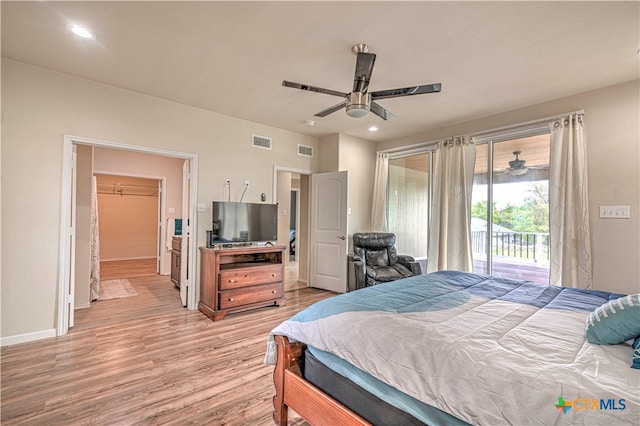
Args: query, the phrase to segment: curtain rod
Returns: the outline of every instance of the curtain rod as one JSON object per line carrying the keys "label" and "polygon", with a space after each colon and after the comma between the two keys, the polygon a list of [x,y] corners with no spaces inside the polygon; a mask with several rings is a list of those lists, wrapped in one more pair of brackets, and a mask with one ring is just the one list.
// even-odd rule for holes
{"label": "curtain rod", "polygon": [[[584,109],[574,111],[541,118],[529,121],[482,131],[471,134],[471,139],[476,138],[484,135],[485,137],[492,133],[503,130],[520,127],[552,120],[572,114],[585,114]],[[439,143],[442,139],[423,142],[406,146],[398,147],[377,151],[377,153],[386,153],[390,154],[396,152],[400,152],[430,147]]]}
{"label": "curtain rod", "polygon": [[541,123],[548,121],[557,119],[568,115],[575,114],[585,114],[584,109],[574,111],[541,118],[537,119],[506,126],[491,129],[478,132],[472,135],[472,138],[482,137],[483,136],[485,137],[492,133],[504,130],[526,126]]}
{"label": "curtain rod", "polygon": [[425,142],[399,147],[393,148],[377,151],[377,153],[386,153],[391,154],[395,152],[402,152],[412,150],[417,150],[421,148],[427,148],[435,145],[439,143],[441,139]]}

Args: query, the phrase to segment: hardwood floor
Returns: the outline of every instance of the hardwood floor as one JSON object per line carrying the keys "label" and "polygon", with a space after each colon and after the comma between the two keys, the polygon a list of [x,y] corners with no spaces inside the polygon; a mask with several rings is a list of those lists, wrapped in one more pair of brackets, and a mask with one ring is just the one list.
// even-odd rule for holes
{"label": "hardwood floor", "polygon": [[[167,277],[154,276],[150,277],[127,277],[139,294],[133,297],[96,302],[90,309],[76,310],[76,326],[65,336],[1,348],[0,421],[3,425],[31,424],[64,425],[194,424],[221,425],[272,425],[273,367],[262,364],[269,331],[282,321],[314,302],[332,296],[330,292],[308,288],[285,292],[287,306],[277,308],[268,308],[227,316],[224,320],[213,322],[199,312],[182,309],[175,289]],[[290,424],[299,425],[306,423],[291,412]]]}
{"label": "hardwood floor", "polygon": [[150,258],[148,259],[122,260],[118,261],[104,261],[100,262],[100,280],[127,279],[132,277],[151,276],[157,276],[157,258]]}
{"label": "hardwood floor", "polygon": [[91,307],[87,309],[81,309],[75,310],[75,318],[73,331],[99,327],[162,315],[174,313],[180,313],[185,310],[180,300],[179,291],[172,283],[169,276],[154,275],[146,277],[131,277],[127,279],[137,292],[138,296],[106,300],[99,300],[91,303]]}
{"label": "hardwood floor", "polygon": [[295,289],[303,288],[307,287],[306,283],[299,281],[298,265],[298,261],[290,261],[285,268],[285,291]]}

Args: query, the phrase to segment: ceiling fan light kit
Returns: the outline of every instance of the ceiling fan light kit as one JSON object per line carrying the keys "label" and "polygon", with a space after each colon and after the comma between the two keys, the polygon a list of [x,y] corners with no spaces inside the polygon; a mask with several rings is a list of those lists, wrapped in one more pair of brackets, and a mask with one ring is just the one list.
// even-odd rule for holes
{"label": "ceiling fan light kit", "polygon": [[376,99],[381,99],[439,92],[441,91],[441,83],[413,86],[402,88],[370,92],[368,90],[376,55],[369,52],[369,46],[363,43],[352,46],[351,51],[357,56],[353,88],[352,92],[348,93],[292,82],[286,80],[282,81],[282,86],[303,90],[327,94],[344,98],[344,101],[340,103],[315,114],[315,116],[323,117],[344,108],[348,116],[355,118],[365,117],[370,111],[385,120],[395,117],[392,113],[376,103]]}
{"label": "ceiling fan light kit", "polygon": [[367,93],[353,92],[348,94],[346,98],[346,111],[347,115],[353,118],[361,118],[367,116],[370,108],[371,102],[371,94]]}

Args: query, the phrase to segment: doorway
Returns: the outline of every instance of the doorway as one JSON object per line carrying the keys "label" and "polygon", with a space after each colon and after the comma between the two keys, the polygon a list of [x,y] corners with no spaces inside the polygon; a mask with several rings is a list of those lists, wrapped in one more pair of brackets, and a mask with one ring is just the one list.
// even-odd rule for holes
{"label": "doorway", "polygon": [[[151,271],[155,274],[162,274],[161,263],[163,258],[160,246],[162,228],[157,225],[162,221],[161,195],[163,187],[161,179],[113,174],[94,173],[96,180],[97,203],[99,207],[99,212],[98,216],[100,236],[100,263],[130,260],[143,260],[151,262],[139,262],[146,266],[139,272],[147,276]],[[151,270],[147,265],[156,265]]]}
{"label": "doorway", "polygon": [[285,290],[292,290],[308,286],[308,244],[309,212],[308,208],[310,171],[274,166],[274,202],[278,204],[278,244],[286,246],[285,275]]}
{"label": "doorway", "polygon": [[297,256],[296,249],[299,224],[299,184],[300,177],[297,175],[298,186],[295,185],[296,180],[296,176],[292,176],[292,184],[290,204],[290,219],[289,252],[289,262],[297,262]]}
{"label": "doorway", "polygon": [[[58,320],[56,330],[56,335],[65,335],[73,324],[74,301],[76,282],[76,242],[77,236],[75,232],[76,222],[76,213],[79,209],[76,203],[76,170],[86,170],[87,166],[80,157],[76,163],[77,151],[91,151],[91,155],[85,158],[85,162],[91,162],[89,169],[93,169],[93,150],[102,149],[124,155],[153,156],[176,160],[183,165],[188,164],[191,173],[184,173],[182,165],[177,172],[180,188],[187,188],[187,191],[181,191],[180,199],[176,204],[176,211],[182,210],[182,217],[186,226],[182,228],[183,235],[189,235],[192,229],[197,229],[197,218],[193,204],[197,194],[197,155],[152,148],[121,144],[112,142],[69,136],[65,136],[63,148],[63,168],[61,226],[61,237],[60,241],[61,251],[57,316]],[[189,290],[185,296],[186,308],[193,310],[197,309],[198,281],[188,278],[188,271],[195,271],[196,243],[183,248],[188,254],[185,258],[185,288]],[[164,231],[166,226],[164,212],[170,211],[171,206],[167,207],[165,198],[162,199],[161,220],[154,223],[162,229],[158,234],[163,242],[165,241]],[[171,265],[169,252],[169,260],[166,265]],[[171,271],[161,271],[169,275]]]}

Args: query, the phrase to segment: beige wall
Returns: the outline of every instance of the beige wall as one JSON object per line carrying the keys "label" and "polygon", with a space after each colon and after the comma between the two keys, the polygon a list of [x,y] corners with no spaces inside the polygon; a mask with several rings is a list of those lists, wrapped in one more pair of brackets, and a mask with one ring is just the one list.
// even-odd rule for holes
{"label": "beige wall", "polygon": [[346,135],[340,134],[339,139],[339,171],[348,171],[348,198],[347,203],[350,213],[348,217],[348,252],[351,253],[353,248],[352,235],[357,232],[366,232],[370,230],[370,221],[374,175],[376,159],[376,145],[369,141]]}
{"label": "beige wall", "polygon": [[[159,201],[158,192],[150,190],[146,195],[141,195],[141,191],[126,190],[130,186],[153,188],[158,188],[158,180],[132,177],[96,174],[98,187],[98,205],[100,256],[101,261],[141,259],[156,258],[158,251],[158,241]],[[116,193],[104,189],[115,186]],[[123,188],[122,194],[117,192],[118,188]]]}
{"label": "beige wall", "polygon": [[322,138],[320,142],[321,146],[320,155],[320,172],[330,172],[339,171],[339,143],[340,135],[329,135]]}
{"label": "beige wall", "polygon": [[[454,135],[474,133],[582,109],[586,112],[587,139],[589,164],[589,191],[590,221],[592,233],[594,288],[601,290],[628,293],[640,292],[640,95],[639,79],[630,82],[587,92],[484,118],[390,142],[377,144],[379,150],[431,141]],[[631,219],[599,219],[599,206],[628,205],[631,209]]]}
{"label": "beige wall", "polygon": [[[278,129],[123,90],[67,75],[3,59],[2,65],[2,197],[1,337],[24,335],[39,336],[48,335],[55,329],[58,280],[63,138],[64,134],[134,145],[197,154],[199,162],[197,202],[207,203],[207,211],[198,215],[198,227],[194,234],[195,243],[202,247],[211,221],[211,200],[222,198],[224,179],[231,178],[240,192],[244,180],[250,180],[251,184],[244,201],[259,202],[262,191],[272,200],[273,165],[296,169],[317,171],[319,167],[318,157],[297,156],[297,144],[311,145],[316,153],[320,150],[317,138]],[[273,138],[273,150],[251,148],[252,133]]]}

